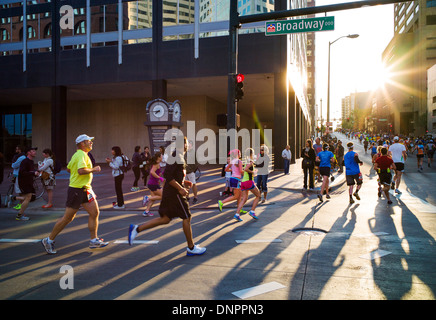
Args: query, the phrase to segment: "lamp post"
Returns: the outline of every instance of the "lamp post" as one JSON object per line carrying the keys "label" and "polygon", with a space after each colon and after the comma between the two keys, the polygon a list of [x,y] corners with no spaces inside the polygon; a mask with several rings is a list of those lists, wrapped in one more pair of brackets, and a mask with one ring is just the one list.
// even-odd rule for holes
{"label": "lamp post", "polygon": [[332,42],[329,42],[328,59],[328,84],[327,103],[327,122],[330,122],[330,51],[331,45],[338,41],[339,40],[346,37],[347,38],[355,38],[359,37],[359,34],[348,34],[350,35],[342,36],[338,38]]}

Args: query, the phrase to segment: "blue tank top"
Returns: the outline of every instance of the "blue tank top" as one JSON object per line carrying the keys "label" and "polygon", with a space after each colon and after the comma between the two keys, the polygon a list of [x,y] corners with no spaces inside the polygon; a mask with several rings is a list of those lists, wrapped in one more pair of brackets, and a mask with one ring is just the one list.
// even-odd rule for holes
{"label": "blue tank top", "polygon": [[352,175],[359,174],[360,172],[359,164],[355,162],[354,158],[356,153],[354,151],[350,151],[346,153],[344,157],[344,162],[346,169],[346,175]]}

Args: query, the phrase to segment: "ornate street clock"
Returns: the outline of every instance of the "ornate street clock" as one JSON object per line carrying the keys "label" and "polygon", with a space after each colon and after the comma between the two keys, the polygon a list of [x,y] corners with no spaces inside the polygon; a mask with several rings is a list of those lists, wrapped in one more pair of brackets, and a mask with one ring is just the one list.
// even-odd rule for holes
{"label": "ornate street clock", "polygon": [[179,129],[183,124],[181,121],[181,104],[177,100],[172,103],[170,103],[162,99],[155,99],[147,103],[146,112],[147,121],[143,123],[148,127],[151,150],[153,154],[158,151],[160,146],[167,147],[172,141],[166,141],[164,136],[167,130],[176,128]]}

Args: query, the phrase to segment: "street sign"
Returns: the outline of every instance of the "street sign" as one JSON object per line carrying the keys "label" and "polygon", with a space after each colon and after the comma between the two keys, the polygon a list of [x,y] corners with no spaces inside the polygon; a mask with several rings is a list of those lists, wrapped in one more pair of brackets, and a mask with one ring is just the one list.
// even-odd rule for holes
{"label": "street sign", "polygon": [[279,35],[293,33],[313,32],[322,31],[330,31],[334,30],[334,16],[327,16],[329,17],[310,18],[289,20],[285,20],[269,21],[265,22],[265,36],[275,35]]}

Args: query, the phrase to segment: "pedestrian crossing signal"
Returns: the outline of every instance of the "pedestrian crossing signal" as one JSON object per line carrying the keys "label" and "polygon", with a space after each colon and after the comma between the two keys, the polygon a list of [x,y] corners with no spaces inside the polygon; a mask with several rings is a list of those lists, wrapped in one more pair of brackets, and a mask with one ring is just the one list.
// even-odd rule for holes
{"label": "pedestrian crossing signal", "polygon": [[235,100],[237,101],[242,99],[244,95],[243,84],[244,78],[245,78],[243,74],[237,74],[235,77]]}

